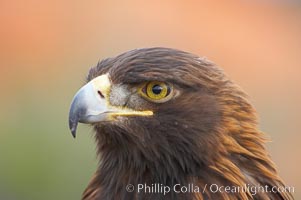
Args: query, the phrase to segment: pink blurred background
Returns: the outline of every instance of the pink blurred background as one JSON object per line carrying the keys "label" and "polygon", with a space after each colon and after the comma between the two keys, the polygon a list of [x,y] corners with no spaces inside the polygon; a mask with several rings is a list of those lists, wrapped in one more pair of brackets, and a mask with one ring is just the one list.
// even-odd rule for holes
{"label": "pink blurred background", "polygon": [[[283,178],[288,185],[294,186],[296,199],[301,198],[301,137],[300,133],[301,127],[301,1],[252,0],[204,1],[200,0],[134,1],[75,1],[1,0],[0,5],[0,60],[1,88],[0,167],[0,198],[13,199],[78,199],[94,170],[96,163],[93,141],[89,134],[80,133],[78,141],[74,142],[68,134],[67,119],[69,104],[75,91],[81,86],[90,67],[94,66],[99,60],[136,48],[159,46],[171,47],[191,52],[206,57],[222,67],[231,78],[244,88],[250,96],[260,116],[260,125],[263,131],[267,132],[272,141],[268,144],[268,148]],[[38,169],[40,174],[37,179],[32,178]],[[59,198],[57,192],[65,194]],[[86,132],[91,130],[83,128]]]}

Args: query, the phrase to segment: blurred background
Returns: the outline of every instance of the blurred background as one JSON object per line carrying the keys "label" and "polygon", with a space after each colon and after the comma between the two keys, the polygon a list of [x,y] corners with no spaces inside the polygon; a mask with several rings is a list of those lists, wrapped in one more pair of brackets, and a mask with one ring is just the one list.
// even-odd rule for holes
{"label": "blurred background", "polygon": [[36,199],[51,200],[79,199],[96,168],[97,162],[94,143],[90,127],[84,125],[80,125],[76,141],[70,135],[67,122],[69,105],[75,93],[84,82],[88,70],[103,58],[110,57],[134,48],[161,46],[177,48],[207,57],[223,68],[230,77],[243,87],[250,96],[260,116],[260,125],[263,131],[267,132],[272,140],[267,146],[279,169],[281,175],[287,184],[295,187],[295,199],[301,199],[301,133],[301,77],[301,2],[286,0],[238,0],[216,1],[189,0],[183,1],[174,0],[132,1],[103,0],[79,1],[0,0],[0,88],[1,96],[0,111],[0,200],[32,200]]}

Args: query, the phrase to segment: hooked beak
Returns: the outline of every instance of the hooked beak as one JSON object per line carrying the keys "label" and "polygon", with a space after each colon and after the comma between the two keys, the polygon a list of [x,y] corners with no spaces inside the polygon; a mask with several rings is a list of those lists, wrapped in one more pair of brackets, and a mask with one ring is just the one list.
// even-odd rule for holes
{"label": "hooked beak", "polygon": [[109,99],[109,95],[111,87],[111,83],[108,74],[104,74],[92,80],[81,88],[76,94],[73,99],[71,105],[69,113],[69,127],[74,138],[76,135],[76,133],[78,122],[90,124],[103,121],[108,121],[112,120],[114,116],[125,116],[138,115],[142,116],[153,115],[153,111],[137,111],[130,109],[126,108],[122,108],[110,105]]}

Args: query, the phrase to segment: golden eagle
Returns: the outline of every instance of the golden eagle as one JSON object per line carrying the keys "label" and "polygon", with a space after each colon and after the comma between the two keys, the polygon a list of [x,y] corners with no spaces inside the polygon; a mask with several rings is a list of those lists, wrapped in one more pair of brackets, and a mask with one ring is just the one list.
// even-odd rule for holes
{"label": "golden eagle", "polygon": [[126,52],[116,57],[104,59],[94,67],[90,69],[87,79],[87,84],[78,91],[72,102],[69,115],[69,125],[74,138],[78,122],[92,124],[95,130],[95,134],[100,161],[99,167],[83,195],[83,200],[124,200],[159,200],[163,199],[188,200],[226,199],[231,200],[254,199],[293,199],[290,193],[284,190],[285,186],[278,174],[266,150],[264,134],[257,128],[257,118],[253,107],[248,100],[247,95],[224,74],[222,70],[213,63],[205,59],[189,53],[169,48],[144,48]]}

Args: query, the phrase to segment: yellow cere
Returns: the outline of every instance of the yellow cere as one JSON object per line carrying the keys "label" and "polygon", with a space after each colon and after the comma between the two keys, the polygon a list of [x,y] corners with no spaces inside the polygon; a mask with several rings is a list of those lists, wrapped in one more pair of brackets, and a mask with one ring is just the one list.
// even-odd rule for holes
{"label": "yellow cere", "polygon": [[111,86],[111,81],[110,83],[109,75],[107,74],[103,74],[105,75],[102,75],[92,80],[91,81],[93,85],[94,89],[96,92],[97,95],[97,90],[100,90],[106,98],[109,94]]}
{"label": "yellow cere", "polygon": [[147,111],[137,111],[133,110],[123,109],[124,110],[115,111],[117,112],[110,113],[110,115],[127,116],[149,116],[153,115],[153,111],[145,110]]}
{"label": "yellow cere", "polygon": [[153,114],[153,112],[148,110],[144,111],[137,111],[125,108],[120,108],[122,109],[115,110],[111,113],[108,114],[108,119],[110,120],[114,120],[116,117],[121,116],[152,116]]}
{"label": "yellow cere", "polygon": [[110,117],[123,116],[149,116],[153,115],[153,112],[149,110],[143,111],[137,111],[127,108],[123,107],[115,106],[110,105],[109,98],[111,87],[111,82],[109,76],[109,74],[105,74],[96,78],[91,81],[96,95],[98,90],[102,92],[106,99],[106,104],[108,114]]}

